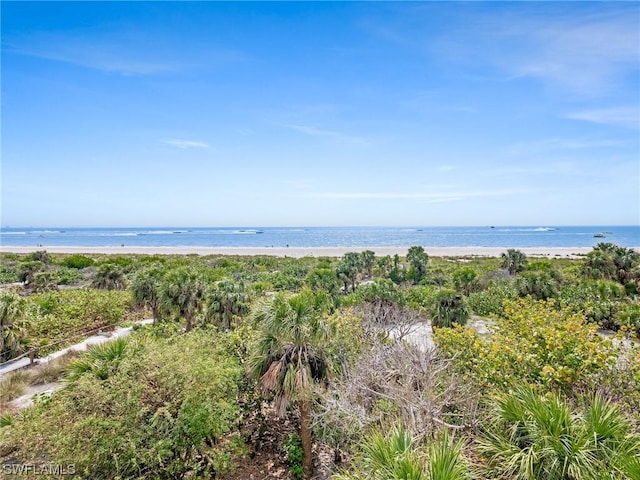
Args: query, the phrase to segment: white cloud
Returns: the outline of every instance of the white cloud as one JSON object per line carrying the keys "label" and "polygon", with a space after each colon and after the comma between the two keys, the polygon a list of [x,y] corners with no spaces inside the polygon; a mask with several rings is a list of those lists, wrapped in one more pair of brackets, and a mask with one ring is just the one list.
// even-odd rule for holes
{"label": "white cloud", "polygon": [[623,107],[585,110],[572,112],[565,115],[566,118],[585,121],[594,123],[618,126],[633,129],[640,129],[640,110],[638,106],[633,107]]}
{"label": "white cloud", "polygon": [[61,33],[45,32],[35,32],[3,39],[3,52],[56,61],[110,73],[125,75],[149,75],[179,71],[200,66],[208,66],[245,59],[243,55],[236,51],[224,48],[210,48],[202,50],[184,48],[182,38],[162,38],[152,32],[144,31],[140,28],[127,28],[110,26],[90,27]]}
{"label": "white cloud", "polygon": [[289,124],[287,127],[304,134],[312,136],[328,138],[336,140],[340,142],[362,146],[367,146],[371,145],[370,140],[364,137],[349,135],[334,131],[322,129],[309,125]]}
{"label": "white cloud", "polygon": [[178,139],[168,139],[170,140],[165,140],[161,143],[171,146],[182,149],[204,148],[205,149],[210,148],[210,145],[204,142]]}
{"label": "white cloud", "polygon": [[627,81],[629,75],[637,72],[640,53],[640,31],[638,27],[638,11],[635,5],[615,5],[597,12],[589,8],[567,9],[548,3],[544,6],[524,4],[501,13],[493,12],[489,15],[474,13],[472,26],[458,32],[452,32],[429,44],[429,49],[441,58],[473,65],[483,64],[496,67],[507,75],[507,81],[526,77],[535,78],[550,86],[559,87],[566,91],[589,96],[606,94],[617,91],[622,82]]}
{"label": "white cloud", "polygon": [[536,141],[526,142],[520,142],[509,146],[506,150],[509,155],[520,155],[535,154],[543,152],[570,150],[595,149],[602,148],[617,148],[624,147],[626,143],[618,140],[608,139],[596,140],[580,138],[576,139],[566,138],[554,138]]}

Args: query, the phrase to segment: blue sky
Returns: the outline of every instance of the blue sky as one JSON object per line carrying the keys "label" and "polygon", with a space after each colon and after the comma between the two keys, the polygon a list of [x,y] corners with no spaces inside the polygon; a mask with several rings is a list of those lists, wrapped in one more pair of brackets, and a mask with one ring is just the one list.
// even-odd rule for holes
{"label": "blue sky", "polygon": [[640,7],[636,2],[464,3],[338,3],[2,2],[2,225],[18,226],[467,225],[529,225],[640,224]]}

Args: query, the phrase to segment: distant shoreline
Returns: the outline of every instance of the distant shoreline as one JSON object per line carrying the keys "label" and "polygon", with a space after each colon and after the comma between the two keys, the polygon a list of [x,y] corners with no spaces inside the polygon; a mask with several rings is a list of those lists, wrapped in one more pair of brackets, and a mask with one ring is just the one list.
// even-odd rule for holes
{"label": "distant shoreline", "polygon": [[[77,253],[92,254],[107,254],[184,255],[194,254],[200,255],[270,256],[299,258],[308,256],[319,257],[339,257],[348,252],[360,252],[366,250],[374,251],[377,256],[396,255],[405,256],[409,247],[372,246],[368,247],[223,247],[177,246],[166,247],[160,246],[47,246],[19,246],[1,245],[0,253],[30,253],[40,250],[45,250],[50,253],[69,254]],[[498,257],[509,248],[514,248],[521,251],[530,256],[557,258],[575,258],[585,255],[593,249],[591,247],[453,247],[424,247],[428,254],[435,257],[458,257],[465,256]],[[636,251],[640,251],[640,247],[633,247]]]}

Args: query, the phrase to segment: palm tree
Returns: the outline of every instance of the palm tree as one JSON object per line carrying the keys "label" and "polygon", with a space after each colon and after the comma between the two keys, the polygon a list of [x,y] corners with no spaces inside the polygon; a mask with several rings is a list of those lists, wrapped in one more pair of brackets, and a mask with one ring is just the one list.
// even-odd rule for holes
{"label": "palm tree", "polygon": [[366,250],[360,253],[360,264],[365,270],[369,278],[372,277],[372,271],[375,260],[375,252],[368,250]]}
{"label": "palm tree", "polygon": [[410,273],[413,278],[414,283],[418,284],[426,276],[429,257],[422,246],[413,246],[408,249],[407,260],[409,262],[411,269]]}
{"label": "palm tree", "polygon": [[131,285],[131,289],[136,306],[151,308],[154,324],[156,324],[159,316],[160,300],[160,291],[161,283],[164,272],[160,267],[151,267],[140,272],[134,279]]}
{"label": "palm tree", "polygon": [[234,318],[247,313],[248,309],[247,301],[249,297],[242,283],[236,283],[230,280],[223,280],[218,282],[211,288],[207,294],[206,309],[208,318],[225,329],[229,329]]}
{"label": "palm tree", "polygon": [[335,271],[329,266],[317,266],[307,275],[306,282],[313,292],[325,291],[331,295],[337,294],[340,288],[340,282],[337,277]]}
{"label": "palm tree", "polygon": [[318,304],[324,300],[307,291],[293,296],[287,296],[281,293],[259,306],[253,314],[261,329],[251,362],[251,372],[259,381],[263,394],[272,394],[278,412],[282,414],[291,403],[296,403],[300,416],[300,434],[304,457],[303,461],[304,477],[309,480],[312,475],[312,445],[311,412],[313,388],[316,383],[327,381],[329,360],[325,350],[331,333],[330,325],[322,318],[322,308]]}
{"label": "palm tree", "polygon": [[188,332],[192,329],[194,320],[197,313],[202,309],[205,292],[205,287],[200,277],[186,266],[169,272],[162,283],[160,290],[160,309],[168,312],[186,320],[185,331]]}
{"label": "palm tree", "polygon": [[465,325],[469,317],[469,310],[462,295],[454,290],[446,289],[442,289],[435,295],[430,309],[430,313],[433,327],[437,328],[442,327],[451,327],[455,323]]}
{"label": "palm tree", "polygon": [[582,273],[589,278],[594,279],[605,279],[609,280],[615,278],[616,270],[616,266],[610,254],[600,249],[595,249],[588,253],[582,266]]}
{"label": "palm tree", "polygon": [[0,362],[6,361],[14,357],[23,350],[23,345],[20,336],[20,327],[21,321],[26,317],[26,303],[24,299],[13,293],[2,293],[0,296]]}
{"label": "palm tree", "polygon": [[345,291],[347,293],[349,284],[351,285],[351,290],[354,291],[356,286],[361,265],[359,253],[350,252],[345,254],[336,267],[336,275],[339,280],[344,283]]}
{"label": "palm tree", "polygon": [[126,281],[124,273],[121,267],[115,264],[107,263],[100,266],[97,271],[92,283],[92,287],[107,290],[123,290],[126,286]]}
{"label": "palm tree", "polygon": [[501,256],[502,260],[501,267],[507,270],[510,275],[514,275],[519,272],[523,270],[527,262],[526,255],[522,252],[518,250],[514,249],[508,249],[506,253],[502,253]]}
{"label": "palm tree", "polygon": [[569,403],[557,394],[540,395],[528,385],[516,385],[509,394],[504,394],[497,399],[491,424],[479,442],[479,451],[488,461],[488,472],[497,477],[518,480],[609,480],[627,478],[638,478],[639,466],[640,439],[617,407],[597,395],[591,398],[582,400],[583,408],[578,412],[573,411]]}
{"label": "palm tree", "polygon": [[516,279],[516,288],[520,297],[530,296],[538,300],[545,300],[556,295],[558,291],[558,280],[550,272],[542,270],[529,270],[522,273],[522,275]]}

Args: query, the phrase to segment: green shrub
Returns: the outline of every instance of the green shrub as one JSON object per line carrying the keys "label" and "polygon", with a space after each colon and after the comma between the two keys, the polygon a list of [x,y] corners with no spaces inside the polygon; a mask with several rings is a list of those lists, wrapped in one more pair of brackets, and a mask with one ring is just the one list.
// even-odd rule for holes
{"label": "green shrub", "polygon": [[303,476],[303,452],[301,440],[299,436],[300,435],[290,434],[287,438],[284,444],[284,448],[291,475],[295,478],[301,479]]}
{"label": "green shrub", "polygon": [[498,397],[488,426],[479,443],[479,451],[487,459],[490,478],[507,478],[515,480],[626,479],[637,478],[639,463],[637,455],[640,450],[640,439],[619,409],[599,396],[583,399],[581,409],[575,412],[568,400],[557,394],[549,394],[542,396],[527,385],[518,385],[509,392]]}
{"label": "green shrub", "polygon": [[104,380],[85,374],[54,394],[46,404],[38,403],[25,416],[14,419],[12,424],[0,429],[0,444],[11,451],[16,463],[39,463],[44,458],[53,463],[74,464],[80,478],[151,478],[160,479],[191,478],[216,478],[230,467],[229,459],[236,455],[241,444],[232,432],[239,410],[237,399],[242,370],[237,361],[226,352],[224,337],[220,336],[215,344],[211,341],[211,331],[194,331],[186,334],[163,339],[142,335],[132,338],[120,358],[118,367]]}
{"label": "green shrub", "polygon": [[439,329],[434,336],[444,355],[455,357],[454,364],[460,373],[469,381],[478,383],[481,387],[491,389],[508,387],[513,381],[521,381],[551,388],[570,388],[574,383],[606,368],[616,361],[617,351],[610,342],[601,338],[597,333],[597,326],[586,322],[583,316],[564,309],[558,310],[552,301],[544,302],[528,299],[505,303],[504,317],[496,317],[492,336],[482,340],[474,330],[459,327],[452,329]]}
{"label": "green shrub", "polygon": [[94,265],[95,261],[91,258],[80,254],[75,254],[64,257],[60,263],[63,266],[73,269],[82,269]]}
{"label": "green shrub", "polygon": [[21,281],[21,273],[19,265],[14,265],[0,264],[0,284],[12,283],[16,283]]}
{"label": "green shrub", "polygon": [[34,347],[40,348],[40,355],[56,350],[77,342],[94,333],[99,329],[108,330],[120,324],[144,318],[144,312],[136,310],[133,305],[131,293],[127,291],[115,291],[84,289],[42,293],[29,296],[27,300],[31,305],[31,312],[24,326],[23,333],[29,344]]}
{"label": "green shrub", "polygon": [[429,311],[433,327],[451,327],[455,324],[461,325],[465,325],[469,317],[469,311],[463,296],[454,290],[444,289],[438,292],[434,297],[433,302]]}
{"label": "green shrub", "polygon": [[127,349],[128,339],[124,338],[120,338],[97,345],[91,346],[83,356],[69,365],[69,380],[77,380],[83,375],[89,374],[101,380],[105,380],[116,372],[119,364],[123,358]]}
{"label": "green shrub", "polygon": [[517,297],[517,291],[511,280],[492,282],[487,289],[479,292],[471,293],[467,298],[467,302],[473,313],[482,316],[491,316],[502,315],[504,311],[504,300],[515,300]]}
{"label": "green shrub", "polygon": [[631,333],[637,337],[640,337],[640,304],[626,304],[621,306],[616,315],[615,322],[618,328],[624,327],[628,329]]}

